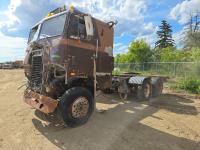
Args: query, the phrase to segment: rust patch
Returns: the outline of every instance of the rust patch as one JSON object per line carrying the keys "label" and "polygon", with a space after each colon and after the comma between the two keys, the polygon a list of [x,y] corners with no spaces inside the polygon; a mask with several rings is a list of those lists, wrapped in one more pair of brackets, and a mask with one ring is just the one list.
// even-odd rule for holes
{"label": "rust patch", "polygon": [[67,38],[69,39],[62,39],[60,43],[60,44],[72,46],[80,48],[82,48],[95,51],[96,47],[96,45],[89,43],[86,42],[82,40],[78,39],[73,39]]}
{"label": "rust patch", "polygon": [[28,91],[25,91],[24,95],[24,99],[25,103],[26,103],[35,108],[47,114],[53,112],[57,106],[58,105],[58,101],[49,97],[39,94],[30,90],[26,90]]}

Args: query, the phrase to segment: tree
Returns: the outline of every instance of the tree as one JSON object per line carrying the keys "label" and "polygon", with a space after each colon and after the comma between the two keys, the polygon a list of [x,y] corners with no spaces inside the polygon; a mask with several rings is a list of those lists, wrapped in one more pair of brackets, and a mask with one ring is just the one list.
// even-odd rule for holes
{"label": "tree", "polygon": [[129,62],[129,57],[127,53],[123,54],[118,54],[116,55],[114,60],[115,60],[116,63],[125,63]]}
{"label": "tree", "polygon": [[200,12],[199,12],[194,15],[191,14],[188,23],[187,22],[185,26],[186,32],[184,33],[186,33],[184,41],[184,48],[188,50],[191,50],[193,48],[200,48]]}
{"label": "tree", "polygon": [[130,43],[129,50],[127,53],[123,54],[117,54],[115,57],[115,62],[118,63],[134,62],[141,63],[145,62],[152,61],[152,54],[153,54],[149,45],[143,40],[136,40],[138,41],[134,41]]}
{"label": "tree", "polygon": [[160,56],[160,61],[163,62],[170,62],[177,61],[177,59],[176,52],[174,47],[169,47],[161,49],[163,50],[162,54]]}
{"label": "tree", "polygon": [[191,61],[195,61],[200,62],[200,48],[193,48],[191,51],[191,56],[193,60]]}
{"label": "tree", "polygon": [[140,63],[147,62],[152,60],[152,52],[150,46],[143,40],[137,40],[135,41],[134,41],[130,43],[128,55],[130,63],[131,62],[135,62]]}
{"label": "tree", "polygon": [[158,31],[157,32],[158,40],[155,45],[156,48],[161,48],[159,49],[170,47],[174,47],[174,40],[172,38],[172,32],[171,25],[168,24],[167,21],[163,20],[161,23],[161,26],[159,26],[160,30]]}

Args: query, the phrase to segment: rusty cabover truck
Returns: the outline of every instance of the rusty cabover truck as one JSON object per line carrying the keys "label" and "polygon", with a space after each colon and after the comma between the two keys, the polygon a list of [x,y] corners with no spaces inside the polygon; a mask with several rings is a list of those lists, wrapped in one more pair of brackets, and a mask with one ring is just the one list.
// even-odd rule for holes
{"label": "rusty cabover truck", "polygon": [[33,27],[30,31],[24,64],[25,74],[28,80],[27,87],[24,93],[24,101],[28,104],[44,113],[51,113],[58,112],[65,124],[71,127],[75,127],[86,123],[95,109],[95,97],[97,89],[107,93],[112,92],[118,92],[121,98],[126,98],[128,94],[134,93],[139,100],[146,100],[161,93],[162,81],[158,78],[139,76],[131,73],[123,74],[119,76],[112,76],[112,72],[114,68],[113,47],[114,26],[116,22],[104,22],[95,18],[88,14],[81,12],[73,7],[66,9],[66,7],[61,7],[51,11],[48,15]]}

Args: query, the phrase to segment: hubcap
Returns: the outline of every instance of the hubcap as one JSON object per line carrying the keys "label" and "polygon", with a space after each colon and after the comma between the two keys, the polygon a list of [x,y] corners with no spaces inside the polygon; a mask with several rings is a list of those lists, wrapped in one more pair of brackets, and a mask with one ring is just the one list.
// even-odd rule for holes
{"label": "hubcap", "polygon": [[144,88],[144,95],[147,99],[149,97],[150,93],[150,91],[151,89],[149,84],[146,84]]}
{"label": "hubcap", "polygon": [[87,98],[83,97],[78,97],[74,102],[72,105],[72,117],[77,118],[81,118],[86,116],[88,112],[89,106],[89,104]]}

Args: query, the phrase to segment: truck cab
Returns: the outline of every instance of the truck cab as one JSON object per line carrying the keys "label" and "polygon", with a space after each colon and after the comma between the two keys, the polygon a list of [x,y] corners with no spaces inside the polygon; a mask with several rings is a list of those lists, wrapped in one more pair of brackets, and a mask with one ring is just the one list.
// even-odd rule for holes
{"label": "truck cab", "polygon": [[103,90],[111,87],[112,81],[112,71],[114,67],[113,50],[113,39],[114,29],[113,31],[114,22],[110,22],[106,23],[92,17],[91,15],[83,13],[73,7],[66,9],[66,7],[62,7],[54,10],[48,14],[48,16],[43,19],[33,27],[30,31],[26,52],[26,56],[24,62],[25,75],[27,78],[27,88],[24,93],[24,98],[25,102],[37,109],[45,113],[51,113],[57,110],[61,112],[63,120],[70,126],[75,126],[86,122],[89,117],[92,113],[94,108],[94,101],[95,91],[98,89]]}

